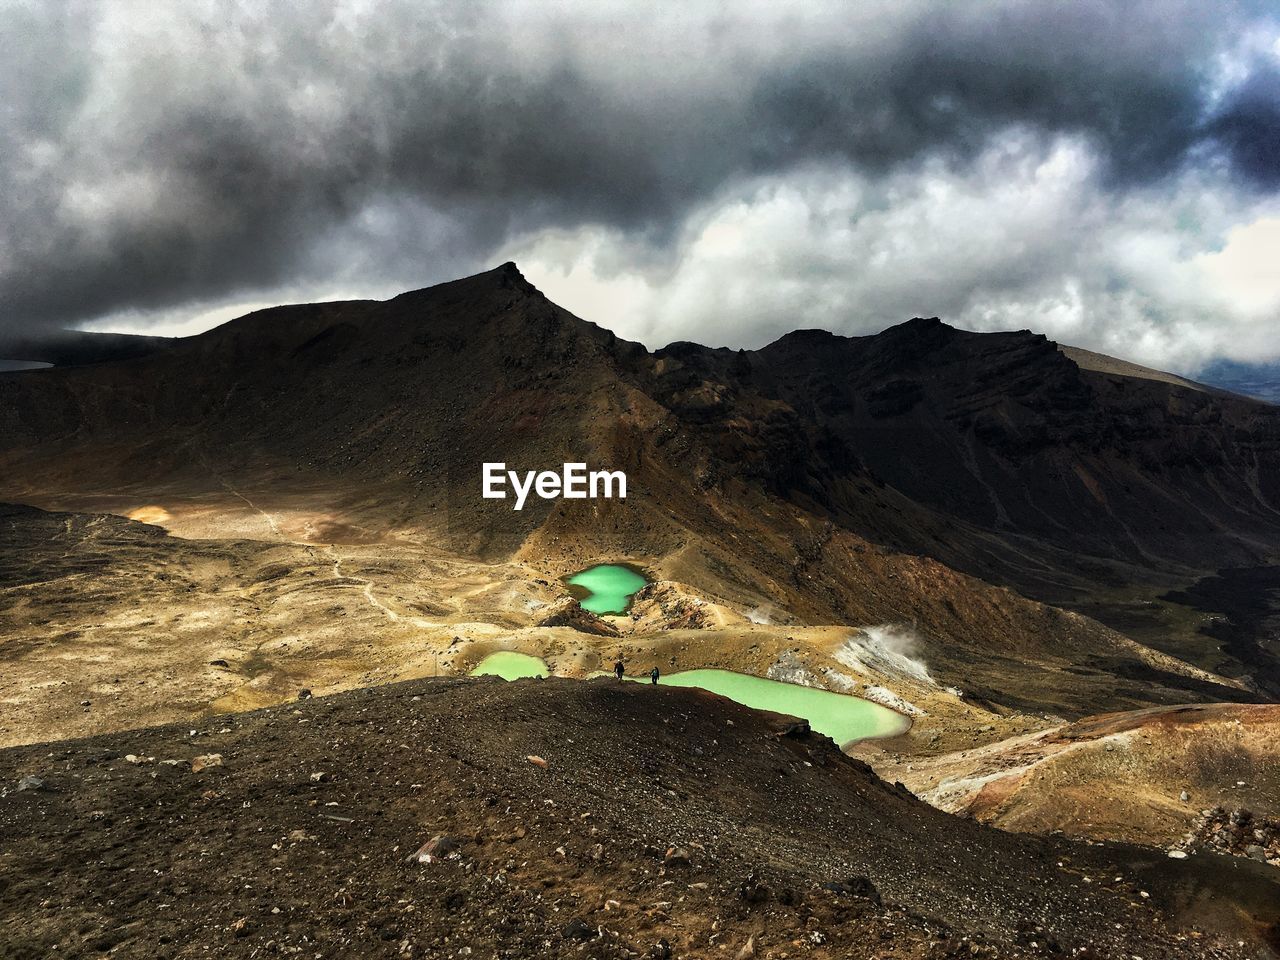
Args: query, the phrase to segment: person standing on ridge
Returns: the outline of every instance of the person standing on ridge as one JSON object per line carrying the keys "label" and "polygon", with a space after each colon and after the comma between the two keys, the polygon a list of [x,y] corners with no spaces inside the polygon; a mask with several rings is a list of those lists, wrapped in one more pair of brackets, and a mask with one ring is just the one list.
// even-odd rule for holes
{"label": "person standing on ridge", "polygon": [[656,685],[658,684],[660,673],[659,668],[655,665],[651,670],[649,674],[651,680],[651,684]]}
{"label": "person standing on ridge", "polygon": [[623,661],[620,657],[614,665],[614,674],[619,681],[623,680],[625,669]]}

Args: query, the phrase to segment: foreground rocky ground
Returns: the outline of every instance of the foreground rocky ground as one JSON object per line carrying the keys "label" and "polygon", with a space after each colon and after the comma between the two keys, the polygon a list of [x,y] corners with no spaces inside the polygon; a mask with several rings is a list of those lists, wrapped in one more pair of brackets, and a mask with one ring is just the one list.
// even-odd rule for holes
{"label": "foreground rocky ground", "polygon": [[939,812],[880,779],[826,740],[697,690],[599,682],[441,679],[397,683],[206,721],[0,751],[0,956],[235,957],[947,957],[952,956],[1269,957],[1280,942],[1280,872],[1250,859],[1199,853],[1179,861],[1152,850],[1008,834]]}

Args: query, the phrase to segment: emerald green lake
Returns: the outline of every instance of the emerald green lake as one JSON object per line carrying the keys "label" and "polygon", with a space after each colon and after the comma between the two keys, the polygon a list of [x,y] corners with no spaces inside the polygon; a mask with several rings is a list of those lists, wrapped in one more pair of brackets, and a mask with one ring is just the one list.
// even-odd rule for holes
{"label": "emerald green lake", "polygon": [[[661,685],[699,688],[727,698],[748,707],[802,718],[808,721],[812,729],[831,738],[842,747],[857,740],[897,735],[911,727],[908,718],[877,703],[853,696],[719,669],[695,669],[660,677]],[[547,664],[540,658],[512,651],[500,651],[487,655],[469,674],[473,676],[498,676],[507,681],[550,676]],[[628,681],[648,683],[648,676],[627,676]],[[599,672],[595,677],[611,675]]]}
{"label": "emerald green lake", "polygon": [[889,736],[904,732],[911,725],[908,718],[877,703],[849,695],[718,669],[697,669],[660,677],[660,684],[700,688],[725,697],[748,707],[795,716],[808,720],[813,730],[830,737],[841,746],[860,739]]}
{"label": "emerald green lake", "polygon": [[470,672],[470,676],[497,676],[509,681],[524,678],[535,678],[548,676],[549,671],[545,661],[536,657],[512,651],[501,651],[490,654],[482,659]]}
{"label": "emerald green lake", "polygon": [[573,594],[584,609],[596,614],[620,614],[625,612],[632,596],[649,582],[639,571],[627,565],[611,564],[600,564],[575,574],[567,579]]}

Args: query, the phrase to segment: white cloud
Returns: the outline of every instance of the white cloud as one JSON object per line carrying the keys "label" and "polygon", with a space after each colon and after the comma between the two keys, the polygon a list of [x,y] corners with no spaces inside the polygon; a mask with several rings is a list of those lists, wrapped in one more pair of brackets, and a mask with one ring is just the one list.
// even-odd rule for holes
{"label": "white cloud", "polygon": [[1214,355],[1258,359],[1280,353],[1273,335],[1280,295],[1280,274],[1273,265],[1280,238],[1274,202],[1207,189],[1197,173],[1117,199],[1102,187],[1099,165],[1084,140],[1061,137],[1051,142],[1011,129],[970,165],[955,169],[935,158],[877,181],[845,168],[811,166],[782,175],[741,182],[721,192],[687,217],[669,257],[652,263],[636,255],[626,234],[594,227],[525,236],[504,249],[553,300],[652,348],[691,334],[712,345],[757,347],[796,327],[817,326],[847,335],[867,334],[918,315],[937,315],[959,327],[980,330],[1032,328],[1058,340],[1160,367],[1188,370]]}
{"label": "white cloud", "polygon": [[1280,216],[1269,216],[1232,228],[1225,245],[1220,251],[1196,255],[1193,265],[1206,276],[1223,296],[1231,300],[1239,311],[1265,319],[1280,319]]}
{"label": "white cloud", "polygon": [[[168,337],[184,337],[196,335],[255,311],[288,303],[305,303],[377,298],[364,294],[347,291],[283,291],[269,299],[236,299],[226,302],[195,303],[180,309],[132,310],[121,311],[82,326],[84,330]],[[381,298],[391,295],[380,291]]]}

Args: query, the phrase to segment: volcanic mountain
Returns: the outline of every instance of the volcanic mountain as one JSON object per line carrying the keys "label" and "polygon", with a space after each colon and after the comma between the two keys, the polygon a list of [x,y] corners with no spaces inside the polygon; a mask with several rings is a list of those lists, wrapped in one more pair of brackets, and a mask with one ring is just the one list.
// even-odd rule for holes
{"label": "volcanic mountain", "polygon": [[[332,303],[267,309],[133,360],[0,376],[0,497],[63,510],[122,512],[159,500],[181,534],[183,502],[261,508],[272,524],[235,532],[305,542],[393,538],[430,542],[484,561],[526,559],[556,575],[593,556],[643,556],[664,574],[738,603],[776,608],[805,623],[915,622],[925,633],[981,648],[997,633],[1008,653],[1105,633],[1098,625],[1059,616],[987,584],[1085,612],[1174,656],[1267,696],[1280,694],[1280,665],[1265,643],[1266,611],[1226,637],[1201,634],[1195,609],[1226,605],[1235,581],[1204,599],[1177,594],[1226,569],[1270,568],[1280,542],[1280,409],[1217,391],[1105,369],[1032,333],[971,334],[932,320],[914,320],[867,338],[800,330],[758,351],[717,350],[680,342],[653,353],[563,311],[507,264],[487,273],[379,302]],[[479,469],[485,460],[530,470],[568,460],[627,470],[633,493],[626,503],[533,501],[519,514],[480,498]],[[1188,690],[1202,681],[1162,673],[1141,679]]]}

